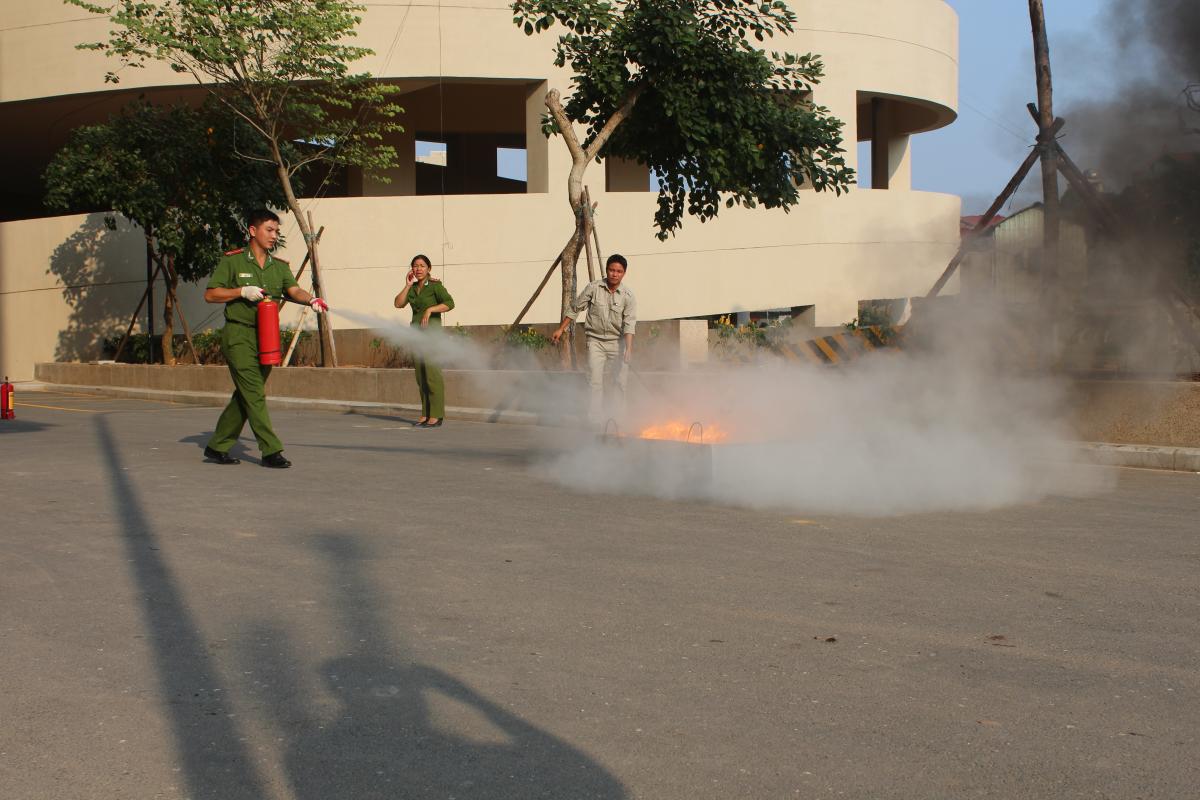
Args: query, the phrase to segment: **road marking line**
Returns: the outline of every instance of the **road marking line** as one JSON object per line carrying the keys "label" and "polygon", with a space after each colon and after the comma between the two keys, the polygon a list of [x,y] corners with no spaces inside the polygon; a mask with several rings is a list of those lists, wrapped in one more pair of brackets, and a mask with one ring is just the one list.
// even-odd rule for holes
{"label": "road marking line", "polygon": [[101,413],[97,410],[89,409],[69,408],[56,406],[35,404],[26,402],[21,402],[13,405],[16,407],[28,407],[55,410],[83,413]]}
{"label": "road marking line", "polygon": [[157,403],[173,405],[192,405],[177,401],[166,399],[132,397],[128,397],[120,395],[113,395],[82,393],[77,393],[56,391],[30,390],[29,391],[55,396],[86,398],[100,400],[132,400],[151,403]]}

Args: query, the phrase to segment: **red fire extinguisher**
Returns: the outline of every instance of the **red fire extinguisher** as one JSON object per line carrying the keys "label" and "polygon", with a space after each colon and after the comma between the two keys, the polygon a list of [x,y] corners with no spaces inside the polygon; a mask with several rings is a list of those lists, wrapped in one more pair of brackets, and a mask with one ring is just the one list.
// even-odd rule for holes
{"label": "red fire extinguisher", "polygon": [[279,323],[279,305],[267,297],[258,303],[256,313],[256,323],[260,365],[277,366],[282,363],[280,330]]}
{"label": "red fire extinguisher", "polygon": [[10,383],[6,375],[3,384],[0,384],[0,419],[13,419],[15,416],[14,403],[14,388],[12,383]]}

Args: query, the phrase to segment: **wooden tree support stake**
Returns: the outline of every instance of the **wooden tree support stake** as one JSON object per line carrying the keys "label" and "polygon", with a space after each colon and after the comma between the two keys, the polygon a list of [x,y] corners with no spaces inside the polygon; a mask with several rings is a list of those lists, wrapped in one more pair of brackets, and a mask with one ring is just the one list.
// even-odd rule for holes
{"label": "wooden tree support stake", "polygon": [[[305,306],[301,311],[297,324],[295,333],[280,366],[285,367],[289,365],[298,344],[304,323],[310,310],[310,306]],[[305,256],[300,267],[295,276],[298,282],[310,260],[311,252],[306,252]],[[314,244],[319,242],[325,228],[322,225],[315,235],[314,240]]]}
{"label": "wooden tree support stake", "polygon": [[[307,249],[301,265],[295,275],[295,279],[298,283],[311,259],[311,253]],[[314,237],[314,243],[319,243],[325,227],[321,226]]]}
{"label": "wooden tree support stake", "polygon": [[114,361],[119,361],[128,342],[133,328],[136,324],[138,316],[146,302],[148,296],[151,291],[153,284],[162,267],[161,263],[156,263],[156,267],[153,271],[136,309],[132,315],[126,331],[120,343],[114,356]]}
{"label": "wooden tree support stake", "polygon": [[[338,364],[332,329],[327,314],[324,318],[318,314],[318,328],[321,344],[321,358],[322,366],[331,366],[336,368]],[[318,243],[315,238],[306,242],[308,252],[311,257],[313,295],[326,299],[320,274],[318,251]],[[315,228],[311,211],[306,214],[310,231]]]}
{"label": "wooden tree support stake", "polygon": [[528,312],[548,282],[550,278],[561,263],[566,251],[566,245],[551,265],[546,274],[528,301],[515,319],[511,327],[515,328],[519,326],[524,317]]}
{"label": "wooden tree support stake", "polygon": [[595,230],[594,224],[593,207],[591,202],[589,189],[585,186],[583,190],[583,211],[584,243],[589,279],[589,283],[596,280],[596,263],[601,258],[598,248],[593,258],[592,241]]}
{"label": "wooden tree support stake", "polygon": [[585,187],[585,197],[588,201],[590,210],[592,235],[598,263],[603,264],[604,256],[600,244],[597,227],[595,223],[594,213],[595,207],[591,205],[590,198],[590,194]]}
{"label": "wooden tree support stake", "polygon": [[166,290],[170,297],[173,307],[179,318],[184,331],[186,342],[192,354],[193,362],[197,365],[201,364],[199,355],[195,347],[191,330],[173,286],[177,282],[177,277],[170,259],[164,258],[160,255],[159,260],[160,266],[164,271],[164,280],[166,284]]}

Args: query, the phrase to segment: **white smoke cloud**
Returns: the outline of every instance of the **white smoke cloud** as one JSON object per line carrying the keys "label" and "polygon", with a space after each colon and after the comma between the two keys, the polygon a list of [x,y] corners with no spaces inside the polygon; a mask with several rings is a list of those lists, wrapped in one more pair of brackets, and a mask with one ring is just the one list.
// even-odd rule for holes
{"label": "white smoke cloud", "polygon": [[[911,351],[888,351],[833,369],[776,361],[691,373],[630,375],[628,407],[619,424],[625,436],[669,420],[702,424],[707,443],[720,431],[729,439],[711,445],[711,478],[704,449],[673,443],[621,442],[573,427],[559,430],[557,446],[544,450],[533,472],[540,478],[575,490],[704,500],[731,505],[805,513],[893,514],[960,510],[983,510],[1034,502],[1053,494],[1087,494],[1110,487],[1111,473],[1079,463],[1067,415],[1066,385],[1058,380],[1015,373],[1001,365],[1000,320],[990,322],[976,308],[967,319],[925,321],[925,346]],[[486,384],[493,353],[463,338],[428,332],[377,317],[340,312],[398,344],[447,368],[480,371],[477,380]],[[579,377],[539,371],[530,360],[516,385],[520,396],[513,405],[546,416],[570,407],[583,413],[587,399]],[[922,324],[921,311],[913,312],[916,326]],[[946,336],[930,329],[945,325]]]}
{"label": "white smoke cloud", "polygon": [[489,352],[462,337],[447,334],[437,327],[425,328],[412,326],[407,322],[338,308],[338,314],[378,333],[396,346],[403,348],[421,359],[433,361],[444,368],[468,370],[483,370],[491,368],[492,364]]}
{"label": "white smoke cloud", "polygon": [[[647,425],[668,420],[702,423],[711,434],[714,424],[729,434],[727,442],[711,444],[712,480],[696,480],[697,467],[680,449],[653,454],[651,445],[622,446],[602,439],[589,440],[576,450],[547,461],[542,477],[585,490],[708,500],[725,504],[808,513],[891,514],[959,510],[983,510],[1034,502],[1053,494],[1088,494],[1110,488],[1113,474],[1080,463],[1068,415],[1067,384],[1052,378],[1020,374],[1002,366],[1001,320],[988,321],[985,313],[973,308],[970,317],[925,323],[925,345],[917,352],[888,351],[836,368],[776,362],[720,370],[663,391],[640,385],[625,427],[634,434]],[[947,336],[929,329],[944,324]]]}

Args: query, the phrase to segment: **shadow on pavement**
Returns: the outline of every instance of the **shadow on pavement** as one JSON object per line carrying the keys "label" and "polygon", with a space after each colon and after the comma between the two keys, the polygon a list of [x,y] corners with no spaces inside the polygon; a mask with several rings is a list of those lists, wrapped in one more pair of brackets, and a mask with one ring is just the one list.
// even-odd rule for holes
{"label": "shadow on pavement", "polygon": [[[383,605],[364,577],[364,567],[371,559],[350,536],[330,533],[317,538],[331,566],[330,584],[341,623],[340,649],[347,654],[330,660],[320,668],[319,681],[334,702],[333,708],[303,690],[311,681],[296,666],[305,663],[282,631],[267,622],[243,641],[271,642],[271,647],[243,653],[247,669],[269,677],[265,705],[285,749],[285,769],[296,800],[326,800],[343,797],[369,800],[444,798],[577,800],[583,798],[614,800],[627,797],[623,787],[608,771],[576,748],[514,715],[447,673],[402,659],[378,610]],[[433,711],[431,700],[440,707],[448,702],[467,714],[467,721],[454,727],[471,729],[466,736],[450,732]]]}
{"label": "shadow on pavement", "polygon": [[394,415],[375,413],[370,413],[352,409],[344,412],[344,415],[395,423],[407,424],[411,425],[419,419],[419,415]]}
{"label": "shadow on pavement", "polygon": [[187,606],[173,574],[161,554],[161,544],[125,471],[106,418],[96,417],[97,444],[106,463],[114,505],[120,518],[122,539],[131,568],[156,667],[158,680],[188,789],[187,796],[196,800],[260,800],[267,795],[242,741],[241,734],[231,717],[233,710],[225,699],[221,679],[198,625]]}
{"label": "shadow on pavement", "polygon": [[[338,445],[298,442],[290,445],[295,448],[303,447],[308,448],[356,452],[401,453],[490,460],[518,466],[528,466],[538,461],[538,453],[530,449],[512,450],[498,449],[492,450],[476,448],[450,447],[440,448],[409,446],[399,444],[387,446],[375,445]],[[430,441],[439,436],[438,431],[421,431],[413,435],[424,437],[430,437]]]}
{"label": "shadow on pavement", "polygon": [[[212,437],[212,431],[190,435],[177,440],[181,443],[195,444],[202,452]],[[257,448],[252,445],[248,446],[240,440],[230,449],[229,453],[235,457],[246,459],[252,459],[252,456],[257,452]]]}
{"label": "shadow on pavement", "polygon": [[18,418],[7,420],[0,420],[0,434],[12,434],[36,432],[56,426],[49,423],[45,423],[22,419]]}

